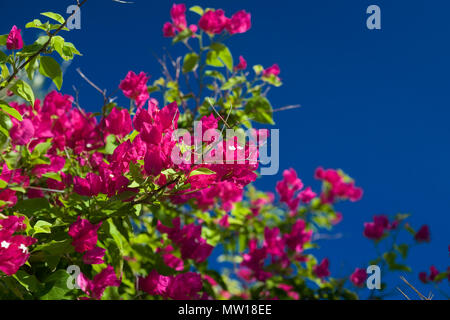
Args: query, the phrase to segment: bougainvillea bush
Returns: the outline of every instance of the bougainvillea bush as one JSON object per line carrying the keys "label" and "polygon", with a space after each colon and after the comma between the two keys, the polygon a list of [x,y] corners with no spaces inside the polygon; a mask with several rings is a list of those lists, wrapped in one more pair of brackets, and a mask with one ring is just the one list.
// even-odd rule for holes
{"label": "bougainvillea bush", "polygon": [[[354,267],[354,272],[343,278],[335,278],[328,268],[334,261],[316,259],[315,255],[320,249],[316,242],[320,230],[330,230],[342,220],[338,203],[361,201],[364,190],[347,174],[340,170],[320,167],[310,174],[323,183],[319,191],[303,184],[295,169],[287,168],[272,192],[257,191],[251,184],[257,179],[265,179],[260,173],[259,153],[272,137],[267,129],[274,128],[273,111],[268,95],[269,88],[282,86],[279,65],[263,66],[248,62],[241,56],[232,54],[225,43],[236,37],[244,37],[251,26],[251,14],[242,10],[229,15],[220,9],[187,8],[182,4],[174,4],[169,12],[171,20],[162,27],[163,36],[175,46],[185,46],[186,54],[181,57],[166,56],[158,59],[162,72],[161,76],[131,71],[117,82],[121,93],[131,101],[128,106],[121,106],[103,92],[104,103],[96,113],[87,112],[80,107],[75,97],[56,91],[48,92],[43,99],[34,99],[38,94],[31,84],[37,74],[50,78],[59,90],[63,80],[59,61],[72,59],[81,55],[74,45],[61,36],[69,30],[63,16],[50,12],[41,13],[47,22],[36,19],[23,27],[12,26],[8,34],[0,36],[0,146],[0,297],[6,299],[358,299],[358,289],[366,286],[367,265],[379,265],[382,271],[412,271],[405,263],[411,243],[430,242],[429,227],[408,225],[406,214],[378,215],[361,227],[361,236],[374,241],[374,260]],[[420,281],[432,283],[446,282],[450,272],[432,266],[429,273],[420,273]],[[32,32],[40,35],[33,44],[24,44],[22,32]],[[397,243],[399,233],[409,234],[409,242]],[[382,297],[385,284],[373,293],[372,298]],[[236,134],[224,137],[232,128]],[[260,129],[252,129],[257,122]]]}

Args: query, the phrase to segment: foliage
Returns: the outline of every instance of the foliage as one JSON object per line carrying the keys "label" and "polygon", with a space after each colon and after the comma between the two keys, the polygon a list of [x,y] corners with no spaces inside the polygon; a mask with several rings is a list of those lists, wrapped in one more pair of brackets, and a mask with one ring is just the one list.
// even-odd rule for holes
{"label": "foliage", "polygon": [[[365,275],[357,270],[346,278],[335,278],[330,275],[328,258],[318,261],[314,254],[319,250],[316,239],[339,223],[342,216],[337,210],[340,201],[360,201],[363,192],[348,175],[340,170],[318,168],[314,176],[322,182],[322,190],[316,193],[309,187],[305,188],[293,169],[284,171],[282,180],[276,186],[277,195],[256,190],[251,184],[257,177],[258,163],[252,162],[251,143],[233,137],[225,141],[209,140],[193,146],[189,138],[177,139],[173,135],[179,128],[194,136],[199,120],[202,130],[252,128],[254,124],[273,125],[273,108],[268,96],[269,88],[282,86],[278,65],[267,68],[257,65],[249,69],[243,56],[237,61],[225,43],[229,37],[246,32],[250,27],[250,15],[242,10],[227,19],[223,11],[195,6],[189,10],[201,17],[197,25],[187,25],[185,5],[174,5],[171,10],[172,21],[164,24],[163,35],[172,39],[173,45],[183,45],[188,49],[184,57],[159,59],[164,74],[149,85],[147,74],[130,72],[119,85],[124,95],[130,98],[130,108],[123,108],[107,96],[100,112],[93,114],[80,109],[73,97],[55,91],[48,94],[43,101],[37,99],[29,82],[37,74],[47,77],[61,90],[63,80],[59,59],[70,60],[81,53],[58,33],[67,30],[63,16],[49,11],[41,14],[51,20],[44,23],[37,18],[24,26],[45,31],[34,43],[24,46],[18,28],[0,37],[0,109],[1,176],[0,182],[0,297],[14,299],[199,299],[358,299],[357,289],[365,284]],[[373,241],[379,252],[371,264],[380,265],[384,270],[411,272],[405,262],[413,243],[430,241],[428,227],[415,232],[407,222],[408,215],[399,214],[392,217],[378,216],[364,225],[364,235]],[[221,153],[235,157],[231,163],[199,162],[193,161],[201,153],[205,156]],[[449,271],[421,277],[425,281],[438,282],[450,275]],[[176,163],[171,156],[173,149],[192,157],[186,162]],[[219,272],[210,258],[213,250],[220,254],[219,261],[225,267]],[[410,242],[398,243],[398,233],[411,233]],[[245,148],[243,163],[237,163],[235,155]],[[164,107],[158,108],[156,92],[162,93]],[[260,138],[263,131],[254,130],[255,135]]]}

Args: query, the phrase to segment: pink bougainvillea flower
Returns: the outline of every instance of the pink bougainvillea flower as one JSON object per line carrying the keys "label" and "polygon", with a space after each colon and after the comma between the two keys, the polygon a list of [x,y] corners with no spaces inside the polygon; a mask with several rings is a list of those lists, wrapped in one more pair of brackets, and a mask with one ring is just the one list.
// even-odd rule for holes
{"label": "pink bougainvillea flower", "polygon": [[103,183],[101,177],[94,173],[91,172],[87,173],[86,178],[84,179],[80,177],[74,177],[74,191],[79,194],[83,196],[89,196],[89,197],[98,195],[102,190],[103,186]]}
{"label": "pink bougainvillea flower", "polygon": [[384,229],[383,227],[372,222],[368,222],[370,223],[364,223],[364,230],[363,234],[368,238],[374,240],[380,240],[384,233]]}
{"label": "pink bougainvillea flower", "polygon": [[6,45],[7,49],[10,50],[19,50],[23,48],[23,40],[21,34],[21,29],[19,29],[14,25],[11,30],[7,38]]}
{"label": "pink bougainvillea flower", "polygon": [[243,254],[243,260],[241,264],[241,268],[246,268],[252,271],[252,275],[251,278],[255,278],[259,281],[265,281],[273,275],[271,273],[264,270],[264,260],[268,257],[267,247],[257,248],[256,240],[249,240],[249,252]]}
{"label": "pink bougainvillea flower", "polygon": [[379,216],[374,216],[373,221],[374,222],[368,222],[364,223],[364,229],[363,233],[366,238],[373,240],[380,240],[383,236],[386,230],[390,229],[389,228],[389,222],[388,218],[384,215],[377,215]]}
{"label": "pink bougainvillea flower", "polygon": [[303,184],[301,180],[297,176],[296,172],[292,167],[288,170],[284,170],[283,175],[283,180],[276,183],[276,190],[280,196],[280,201],[286,203],[290,210],[291,214],[295,214],[299,205],[300,201],[300,194],[295,196],[296,192],[303,188]]}
{"label": "pink bougainvillea flower", "polygon": [[178,106],[176,102],[172,102],[161,109],[158,113],[158,119],[156,119],[160,122],[162,130],[173,130],[177,128],[178,119],[179,117],[179,113]]}
{"label": "pink bougainvillea flower", "polygon": [[192,25],[189,25],[189,29],[191,30],[193,34],[192,37],[195,37],[195,34],[198,30],[198,26],[194,24],[190,24]]}
{"label": "pink bougainvillea flower", "polygon": [[353,273],[352,273],[350,277],[350,281],[356,286],[359,287],[363,287],[365,282],[367,278],[367,273],[365,269],[358,268],[357,267]]}
{"label": "pink bougainvillea flower", "polygon": [[331,169],[324,170],[324,169],[320,167],[316,169],[315,176],[316,179],[322,180],[328,183],[327,191],[321,195],[321,199],[323,203],[333,203],[337,199],[347,199],[353,202],[360,200],[363,194],[363,192],[361,188],[355,186],[354,181],[347,181],[337,170]]}
{"label": "pink bougainvillea flower", "polygon": [[166,22],[163,26],[163,36],[166,37],[174,37],[176,35],[176,31],[175,26],[171,23],[170,22]]}
{"label": "pink bougainvillea flower", "polygon": [[171,228],[165,226],[158,221],[157,230],[162,233],[166,233],[171,241],[180,247],[182,259],[191,259],[198,263],[205,261],[209,256],[214,248],[214,247],[206,243],[206,240],[201,237],[201,225],[196,226],[194,223],[180,227],[180,219],[179,217],[172,220],[173,227]]}
{"label": "pink bougainvillea flower", "polygon": [[211,276],[207,275],[202,275],[203,279],[207,281],[212,287],[213,285],[213,287],[218,285],[217,281],[212,278]]}
{"label": "pink bougainvillea flower", "polygon": [[294,291],[293,290],[293,286],[285,284],[280,284],[279,283],[278,288],[281,289],[286,292],[287,295],[291,298],[295,300],[299,300],[300,297],[298,293]]}
{"label": "pink bougainvillea flower", "polygon": [[336,225],[340,223],[341,222],[343,218],[343,214],[340,212],[336,212],[336,216],[330,221],[332,225]]}
{"label": "pink bougainvillea flower", "polygon": [[6,235],[10,236],[14,234],[17,231],[23,231],[27,228],[24,222],[25,218],[24,216],[16,217],[18,216],[7,216],[6,218],[2,219],[0,219],[0,229],[1,235],[5,236]]}
{"label": "pink bougainvillea flower", "polygon": [[50,164],[46,164],[36,165],[32,170],[32,174],[36,175],[38,177],[42,177],[43,174],[51,172],[55,172],[56,173],[60,171],[64,168],[65,162],[65,158],[61,156],[51,155],[47,156],[50,160]]}
{"label": "pink bougainvillea flower", "polygon": [[21,266],[27,261],[30,255],[28,249],[28,247],[35,243],[37,239],[30,237],[19,235],[3,238],[0,234],[0,270],[8,275],[12,275],[16,273]]}
{"label": "pink bougainvillea flower", "polygon": [[96,247],[86,252],[83,256],[83,262],[86,264],[103,264],[105,260],[103,260],[106,250],[100,247]]}
{"label": "pink bougainvillea flower", "polygon": [[98,240],[97,232],[100,227],[102,223],[101,222],[96,225],[90,223],[87,219],[83,219],[78,215],[77,221],[70,226],[68,233],[73,239],[72,244],[74,247],[76,252],[82,253],[91,250],[95,248]]}
{"label": "pink bougainvillea flower", "polygon": [[275,64],[270,67],[265,69],[263,72],[263,77],[269,77],[273,75],[274,76],[278,78],[278,77],[280,73],[280,69],[278,65],[279,64]]}
{"label": "pink bougainvillea flower", "polygon": [[200,125],[201,127],[202,137],[207,130],[212,129],[217,129],[218,127],[218,119],[215,118],[214,114],[210,114],[209,116],[203,116],[199,121],[197,130],[200,130]]}
{"label": "pink bougainvillea flower", "polygon": [[437,281],[436,281],[437,279],[436,278],[440,273],[438,269],[434,266],[432,265],[430,268],[430,273],[428,276],[426,272],[420,272],[419,275],[419,279],[424,283],[428,283],[429,281],[434,282],[438,282],[441,280]]}
{"label": "pink bougainvillea flower", "polygon": [[144,167],[147,174],[155,176],[158,176],[164,168],[164,155],[163,155],[159,146],[155,146],[153,147],[148,149],[144,161]]}
{"label": "pink bougainvillea flower", "polygon": [[257,216],[259,213],[259,212],[264,205],[267,205],[273,203],[275,196],[272,192],[267,192],[266,194],[265,192],[265,197],[262,197],[252,201],[251,203],[251,207],[250,209],[253,215],[253,216]]}
{"label": "pink bougainvillea flower", "polygon": [[430,281],[435,281],[435,280],[437,276],[440,272],[438,270],[435,266],[431,266],[430,269],[430,273],[429,277]]}
{"label": "pink bougainvillea flower", "polygon": [[182,31],[182,30],[186,29],[187,25],[185,11],[186,13],[186,8],[185,4],[173,4],[172,9],[171,7],[170,13],[173,23],[173,24],[178,31]]}
{"label": "pink bougainvillea flower", "polygon": [[283,240],[280,236],[280,229],[276,228],[271,229],[266,226],[264,230],[264,242],[263,246],[267,248],[267,253],[271,254],[275,256],[283,256],[284,252],[284,247],[285,245]]}
{"label": "pink bougainvillea flower", "polygon": [[166,295],[170,298],[176,300],[196,300],[200,299],[200,291],[202,290],[203,286],[201,275],[193,272],[189,272],[187,273],[179,274],[172,278],[167,288]]}
{"label": "pink bougainvillea flower", "polygon": [[175,249],[170,245],[165,248],[161,250],[162,249],[157,248],[157,252],[161,252],[165,264],[171,268],[177,271],[182,271],[184,268],[184,264],[183,260],[170,253]]}
{"label": "pink bougainvillea flower", "polygon": [[219,225],[224,228],[228,228],[230,225],[228,219],[229,218],[228,214],[225,214],[218,222]]}
{"label": "pink bougainvillea flower", "polygon": [[214,11],[210,10],[203,14],[198,23],[198,26],[203,30],[210,34],[218,34],[222,33],[225,28],[227,24],[229,19],[225,17],[224,11],[220,9]]}
{"label": "pink bougainvillea flower", "polygon": [[156,270],[152,270],[146,277],[138,277],[138,286],[139,290],[143,291],[151,295],[159,295],[164,296],[170,283],[170,277],[158,274]]}
{"label": "pink bougainvillea flower", "polygon": [[7,206],[11,207],[15,205],[17,202],[17,198],[16,193],[14,190],[8,189],[4,189],[0,190],[0,200],[6,202]]}
{"label": "pink bougainvillea flower", "polygon": [[427,225],[423,225],[416,233],[414,237],[414,239],[418,242],[430,242],[430,233],[429,228]]}
{"label": "pink bougainvillea flower", "polygon": [[139,289],[151,295],[159,295],[165,298],[169,298],[175,300],[197,300],[201,298],[200,291],[202,290],[203,286],[201,275],[196,273],[190,272],[173,276],[165,276],[158,274],[156,270],[152,270],[147,277],[142,277],[138,278],[138,285]]}
{"label": "pink bougainvillea flower", "polygon": [[83,273],[80,273],[77,279],[77,283],[83,291],[90,297],[97,300],[101,299],[103,295],[105,289],[110,286],[119,287],[122,281],[118,279],[112,266],[107,266],[107,267],[95,276],[94,276],[93,280],[88,279]]}
{"label": "pink bougainvillea flower", "polygon": [[51,115],[61,116],[70,111],[71,107],[72,107],[73,97],[69,95],[64,95],[56,91],[52,91],[45,97],[44,102],[42,109],[42,112]]}
{"label": "pink bougainvillea flower", "polygon": [[318,195],[316,193],[312,191],[311,187],[307,187],[307,188],[299,193],[299,197],[302,202],[307,203],[308,203]]}
{"label": "pink bougainvillea flower", "polygon": [[303,251],[303,245],[311,240],[312,236],[312,230],[305,231],[306,225],[305,220],[299,219],[294,224],[292,227],[291,233],[284,235],[284,239],[287,245],[291,250],[299,253]]}
{"label": "pink bougainvillea flower", "polygon": [[418,278],[419,276],[420,281],[424,283],[428,283],[428,276],[426,272],[420,272]]}
{"label": "pink bougainvillea flower", "polygon": [[244,56],[240,56],[239,59],[239,64],[234,67],[234,71],[243,70],[245,70],[247,67],[247,61],[242,57]]}
{"label": "pink bougainvillea flower", "polygon": [[238,270],[237,274],[239,277],[248,282],[250,282],[253,278],[253,273],[250,269],[243,267],[242,267]]}
{"label": "pink bougainvillea flower", "polygon": [[132,131],[132,124],[131,117],[127,109],[119,109],[114,107],[104,121],[105,125],[106,132],[117,135],[120,139],[124,137]]}
{"label": "pink bougainvillea flower", "polygon": [[25,145],[29,143],[32,137],[33,139],[35,132],[35,130],[32,121],[26,118],[21,121],[13,121],[13,126],[10,130],[10,134],[11,140],[14,145]]}
{"label": "pink bougainvillea flower", "polygon": [[324,258],[321,262],[321,263],[314,266],[313,269],[314,274],[319,278],[324,278],[329,276],[330,275],[329,266],[329,260],[326,258]]}
{"label": "pink bougainvillea flower", "polygon": [[147,82],[150,78],[143,71],[137,76],[133,71],[129,71],[124,80],[121,81],[119,87],[123,92],[125,96],[135,101],[137,107],[142,107],[149,98],[149,95],[147,86]]}
{"label": "pink bougainvillea flower", "polygon": [[25,230],[26,226],[24,223],[24,217],[9,216],[4,219],[0,219],[0,270],[9,276],[15,274],[18,270],[28,259],[30,255],[28,248],[38,240],[29,236],[17,235],[13,233]]}
{"label": "pink bougainvillea flower", "polygon": [[251,25],[251,15],[244,10],[241,10],[234,14],[228,21],[227,26],[226,24],[226,29],[230,34],[243,33],[244,33],[250,29]]}
{"label": "pink bougainvillea flower", "polygon": [[142,130],[140,130],[142,140],[148,144],[158,145],[161,143],[162,137],[162,133],[161,127],[157,124],[152,125],[145,123],[144,122]]}

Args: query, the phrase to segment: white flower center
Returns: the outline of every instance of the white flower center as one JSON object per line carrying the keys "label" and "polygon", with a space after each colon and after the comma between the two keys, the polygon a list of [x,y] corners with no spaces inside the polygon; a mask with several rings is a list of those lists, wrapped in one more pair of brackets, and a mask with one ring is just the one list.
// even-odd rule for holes
{"label": "white flower center", "polygon": [[8,249],[11,243],[10,243],[6,241],[2,241],[0,245],[3,249],[4,248]]}
{"label": "white flower center", "polygon": [[23,253],[27,253],[28,252],[28,248],[23,244],[22,243],[19,247],[19,249],[21,249]]}

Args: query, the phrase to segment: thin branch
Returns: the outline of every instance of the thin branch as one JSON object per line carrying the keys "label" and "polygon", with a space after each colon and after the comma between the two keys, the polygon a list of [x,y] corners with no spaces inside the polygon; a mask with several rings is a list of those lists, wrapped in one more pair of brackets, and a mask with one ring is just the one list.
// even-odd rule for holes
{"label": "thin branch", "polygon": [[85,81],[89,84],[95,89],[102,94],[103,97],[106,103],[107,99],[108,101],[106,94],[106,90],[102,90],[96,85],[82,72],[80,68],[77,68],[76,70]]}
{"label": "thin branch", "polygon": [[274,112],[283,111],[292,109],[296,109],[301,108],[301,105],[289,105],[287,106],[275,109],[271,112]]}
{"label": "thin branch", "polygon": [[407,300],[411,300],[398,286],[397,289]]}
{"label": "thin branch", "polygon": [[422,301],[423,300],[428,300],[428,298],[427,298],[422,294],[413,286],[402,276],[400,276],[400,279],[403,281],[418,294]]}
{"label": "thin branch", "polygon": [[6,88],[17,75],[20,70],[21,70],[43,52],[45,51],[50,44],[53,37],[57,35],[65,26],[66,28],[67,21],[74,16],[81,7],[87,0],[84,0],[80,2],[77,1],[77,10],[73,10],[75,11],[66,19],[64,23],[59,26],[54,32],[48,34],[49,37],[46,43],[35,53],[28,58],[24,63],[14,70],[14,71],[8,78],[5,84],[1,86],[0,87],[0,91],[1,91]]}

